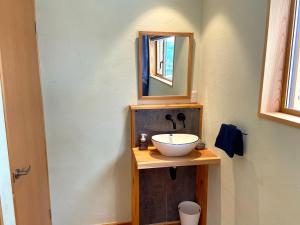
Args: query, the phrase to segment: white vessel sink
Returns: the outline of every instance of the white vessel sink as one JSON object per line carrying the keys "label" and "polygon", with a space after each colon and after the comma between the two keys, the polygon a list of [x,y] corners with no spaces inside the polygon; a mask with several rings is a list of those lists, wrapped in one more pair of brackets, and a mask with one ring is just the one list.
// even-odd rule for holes
{"label": "white vessel sink", "polygon": [[167,156],[183,156],[188,154],[195,148],[199,141],[199,137],[195,135],[187,134],[162,134],[158,135],[152,136],[152,141],[154,145],[161,154]]}

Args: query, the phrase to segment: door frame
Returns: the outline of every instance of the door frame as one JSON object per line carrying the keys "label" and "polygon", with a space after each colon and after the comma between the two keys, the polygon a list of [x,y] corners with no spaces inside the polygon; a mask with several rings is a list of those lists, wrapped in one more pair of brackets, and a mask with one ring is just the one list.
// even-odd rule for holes
{"label": "door frame", "polygon": [[4,225],[3,221],[2,210],[1,197],[0,195],[0,225]]}

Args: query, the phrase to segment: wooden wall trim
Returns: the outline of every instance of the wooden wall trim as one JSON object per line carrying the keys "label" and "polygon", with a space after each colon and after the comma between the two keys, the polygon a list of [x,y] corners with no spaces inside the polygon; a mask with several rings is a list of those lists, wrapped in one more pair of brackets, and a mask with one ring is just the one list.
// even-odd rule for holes
{"label": "wooden wall trim", "polygon": [[207,165],[200,165],[202,166],[197,166],[196,185],[196,199],[197,203],[201,206],[201,212],[200,219],[198,224],[201,225],[206,225],[207,223],[207,216],[208,188],[208,176],[209,166]]}
{"label": "wooden wall trim", "polygon": [[132,195],[131,199],[132,215],[132,225],[139,225],[140,217],[140,176],[139,178],[140,173],[137,167],[137,164],[134,156],[132,152],[131,154],[131,158],[132,158],[131,162],[132,174],[131,185],[132,183]]}

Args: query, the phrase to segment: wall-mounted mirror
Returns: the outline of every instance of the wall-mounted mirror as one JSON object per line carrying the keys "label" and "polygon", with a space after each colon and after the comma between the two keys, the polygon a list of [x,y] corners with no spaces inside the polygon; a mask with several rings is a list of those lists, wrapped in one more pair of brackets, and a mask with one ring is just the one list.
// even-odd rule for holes
{"label": "wall-mounted mirror", "polygon": [[163,32],[139,32],[139,99],[144,100],[183,99],[190,99],[191,95],[192,77],[193,33]]}

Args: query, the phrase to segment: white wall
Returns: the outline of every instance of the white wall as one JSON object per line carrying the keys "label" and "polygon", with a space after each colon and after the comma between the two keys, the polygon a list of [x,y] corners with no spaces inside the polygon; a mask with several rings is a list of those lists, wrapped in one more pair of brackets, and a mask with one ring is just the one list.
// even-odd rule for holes
{"label": "white wall", "polygon": [[37,0],[37,20],[43,94],[44,100],[51,194],[53,213],[53,225],[90,225],[113,221],[130,221],[131,213],[130,204],[131,198],[130,187],[130,153],[129,144],[130,134],[128,105],[137,103],[137,35],[139,30],[195,32],[196,52],[195,59],[194,74],[199,74],[199,51],[201,15],[201,0],[153,0],[149,1],[133,0],[104,0],[100,1],[90,0]]}
{"label": "white wall", "polygon": [[212,147],[219,129],[222,122],[239,125],[243,131],[249,133],[246,139],[246,157],[237,157],[232,160],[222,153],[222,162],[220,170],[216,167],[210,172],[209,207],[208,225],[298,225],[300,220],[299,206],[300,200],[300,181],[299,177],[300,165],[299,129],[257,118],[259,92],[264,44],[265,21],[267,13],[267,0],[203,0],[202,50],[202,64],[201,77],[199,81],[200,97],[205,106],[204,135],[208,144]]}
{"label": "white wall", "polygon": [[[180,95],[187,95],[188,74],[189,56],[189,39],[187,38],[181,37],[177,37],[176,40],[175,46],[174,67],[174,79],[173,83],[175,91],[172,93],[180,93]],[[199,76],[199,73],[194,75]]]}
{"label": "white wall", "polygon": [[[2,212],[2,217],[4,218],[1,218],[1,212],[0,213],[0,220],[4,219],[3,220],[4,225],[14,225],[16,224],[15,219],[15,215],[13,202],[13,198],[11,182],[10,169],[8,153],[7,141],[6,136],[6,131],[4,113],[2,93],[1,86],[0,87],[0,179],[0,199],[1,203],[0,206],[2,209],[0,208]],[[1,72],[1,67],[0,69],[0,74]],[[3,221],[0,221],[0,225],[1,223]],[[1,62],[1,57],[0,60]]]}

